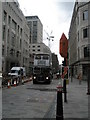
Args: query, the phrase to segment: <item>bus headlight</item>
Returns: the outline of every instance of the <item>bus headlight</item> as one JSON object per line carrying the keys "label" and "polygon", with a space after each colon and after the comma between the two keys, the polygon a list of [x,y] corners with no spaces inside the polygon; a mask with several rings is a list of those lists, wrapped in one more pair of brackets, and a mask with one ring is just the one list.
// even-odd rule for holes
{"label": "bus headlight", "polygon": [[35,79],[36,79],[36,76],[32,77]]}
{"label": "bus headlight", "polygon": [[49,77],[46,77],[46,79],[49,79]]}

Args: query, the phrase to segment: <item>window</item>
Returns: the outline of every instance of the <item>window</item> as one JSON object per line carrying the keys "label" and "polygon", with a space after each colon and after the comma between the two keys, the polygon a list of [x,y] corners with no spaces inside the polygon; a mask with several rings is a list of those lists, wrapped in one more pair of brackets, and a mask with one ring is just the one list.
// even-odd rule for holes
{"label": "window", "polygon": [[10,30],[8,29],[7,39],[7,43],[9,43],[10,34]]}
{"label": "window", "polygon": [[12,31],[11,36],[11,45],[14,46],[15,46],[15,41],[16,37],[14,33]]}
{"label": "window", "polygon": [[35,58],[36,59],[41,59],[41,56],[40,55],[36,55]]}
{"label": "window", "polygon": [[43,59],[48,60],[49,58],[49,56],[47,55],[43,55]]}
{"label": "window", "polygon": [[37,26],[37,21],[33,21],[33,26]]}
{"label": "window", "polygon": [[90,44],[88,47],[84,47],[84,57],[90,57]]}
{"label": "window", "polygon": [[4,10],[4,14],[3,18],[4,22],[6,22],[7,14]]}
{"label": "window", "polygon": [[2,47],[2,55],[4,55],[4,44]]}
{"label": "window", "polygon": [[79,30],[78,32],[78,42],[79,40]]}
{"label": "window", "polygon": [[22,46],[22,39],[20,39],[20,50]]}
{"label": "window", "polygon": [[20,30],[20,34],[22,37],[22,27]]}
{"label": "window", "polygon": [[37,50],[40,51],[40,49]]}
{"label": "window", "polygon": [[83,29],[83,38],[87,38],[88,36],[88,28],[84,28],[86,29]]}
{"label": "window", "polygon": [[8,16],[8,24],[10,25],[11,18],[12,17]]}
{"label": "window", "polygon": [[80,54],[79,47],[78,48],[78,60],[80,58]]}
{"label": "window", "polygon": [[83,20],[87,20],[88,18],[88,11],[87,10],[83,12]]}
{"label": "window", "polygon": [[18,35],[19,33],[19,24],[18,26]]}
{"label": "window", "polygon": [[16,29],[16,23],[13,19],[12,21],[12,27],[15,31]]}
{"label": "window", "polygon": [[3,25],[3,42],[5,40],[6,36],[6,25]]}

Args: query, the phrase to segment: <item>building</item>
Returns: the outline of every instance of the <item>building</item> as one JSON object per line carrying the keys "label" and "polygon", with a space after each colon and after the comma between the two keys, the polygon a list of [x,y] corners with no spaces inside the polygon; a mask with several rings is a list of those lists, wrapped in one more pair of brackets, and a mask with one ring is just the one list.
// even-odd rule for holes
{"label": "building", "polygon": [[50,53],[51,55],[51,52],[49,48],[49,47],[46,46],[43,42],[43,26],[38,16],[26,16],[26,18],[28,25],[30,29],[29,28],[30,32],[29,30],[30,35],[29,40],[29,50],[30,58],[32,55],[32,59],[31,57],[29,62],[30,70],[31,72],[32,70],[33,64],[33,60],[34,54],[41,53]]}
{"label": "building", "polygon": [[48,46],[47,46],[43,43],[38,43],[36,44],[30,44],[29,49],[30,53],[34,55],[34,54],[43,52],[47,53],[51,53],[51,52]]}
{"label": "building", "polygon": [[90,66],[90,2],[75,2],[72,18],[69,31],[69,50],[68,48],[69,56],[69,65],[71,70],[71,74],[75,77],[79,77],[78,76],[81,72],[82,76],[82,79],[86,80],[87,78],[87,74],[88,66]]}
{"label": "building", "polygon": [[52,53],[52,67],[53,73],[55,73],[59,72],[59,63],[57,55],[54,53]]}
{"label": "building", "polygon": [[[0,0],[0,17],[1,15],[0,24],[0,32],[1,30],[0,35],[0,89],[2,85],[2,2]],[[1,106],[0,109],[1,110],[0,113],[2,113],[2,109],[1,111],[2,107],[2,100],[0,106]],[[2,93],[0,96],[1,98]],[[0,118],[1,120],[2,115]]]}
{"label": "building", "polygon": [[33,67],[34,59],[34,55],[38,53],[49,53],[51,56],[51,51],[48,46],[47,46],[43,43],[37,43],[33,44],[30,44],[29,49],[30,58],[29,56],[30,59],[29,64],[30,68],[30,72],[28,73],[32,74]]}
{"label": "building", "polygon": [[43,26],[39,18],[37,17],[39,16],[26,16],[26,19],[28,23],[28,25],[30,29],[30,35],[29,42],[33,44],[34,42],[34,44],[37,43],[41,43],[43,39]]}
{"label": "building", "polygon": [[3,2],[2,5],[2,18],[3,16],[2,21],[3,21],[2,24],[2,32],[3,30],[2,35],[2,69],[3,73],[8,73],[10,71],[11,67],[16,66],[24,66],[26,68],[26,72],[28,73],[29,65],[29,31],[30,31],[28,26],[27,23],[27,22],[21,10],[20,10],[18,2]]}

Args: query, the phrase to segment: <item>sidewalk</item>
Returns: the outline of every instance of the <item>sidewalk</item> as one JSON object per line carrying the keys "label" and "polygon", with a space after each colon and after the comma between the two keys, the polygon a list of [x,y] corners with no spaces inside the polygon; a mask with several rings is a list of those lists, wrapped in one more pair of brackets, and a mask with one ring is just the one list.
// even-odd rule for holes
{"label": "sidewalk", "polygon": [[[64,102],[64,94],[63,97],[63,116],[65,120],[87,120],[88,118],[88,112],[89,114],[88,109],[88,104],[89,106],[88,102],[87,87],[87,83],[86,81],[82,81],[82,82],[80,85],[78,80],[73,78],[73,79],[72,83],[70,79],[69,80],[69,84],[67,86],[67,103]],[[56,104],[55,107],[55,113],[53,114],[53,118],[55,118],[56,114]]]}

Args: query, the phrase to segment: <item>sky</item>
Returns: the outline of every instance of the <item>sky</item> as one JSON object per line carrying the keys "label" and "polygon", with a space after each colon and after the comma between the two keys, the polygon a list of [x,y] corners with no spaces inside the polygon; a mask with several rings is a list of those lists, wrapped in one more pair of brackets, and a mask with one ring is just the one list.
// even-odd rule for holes
{"label": "sky", "polygon": [[72,16],[74,5],[74,1],[72,0],[73,1],[67,0],[68,1],[60,0],[18,0],[20,7],[25,16],[36,15],[38,16],[41,21],[43,25],[43,41],[48,47],[48,38],[47,40],[48,35],[50,36],[54,36],[53,42],[51,38],[50,43],[50,48],[53,53],[57,54],[60,65],[61,64],[63,59],[60,55],[59,52],[59,41],[61,37],[62,33],[66,33],[65,34],[68,39],[68,34],[70,26],[70,24]]}

